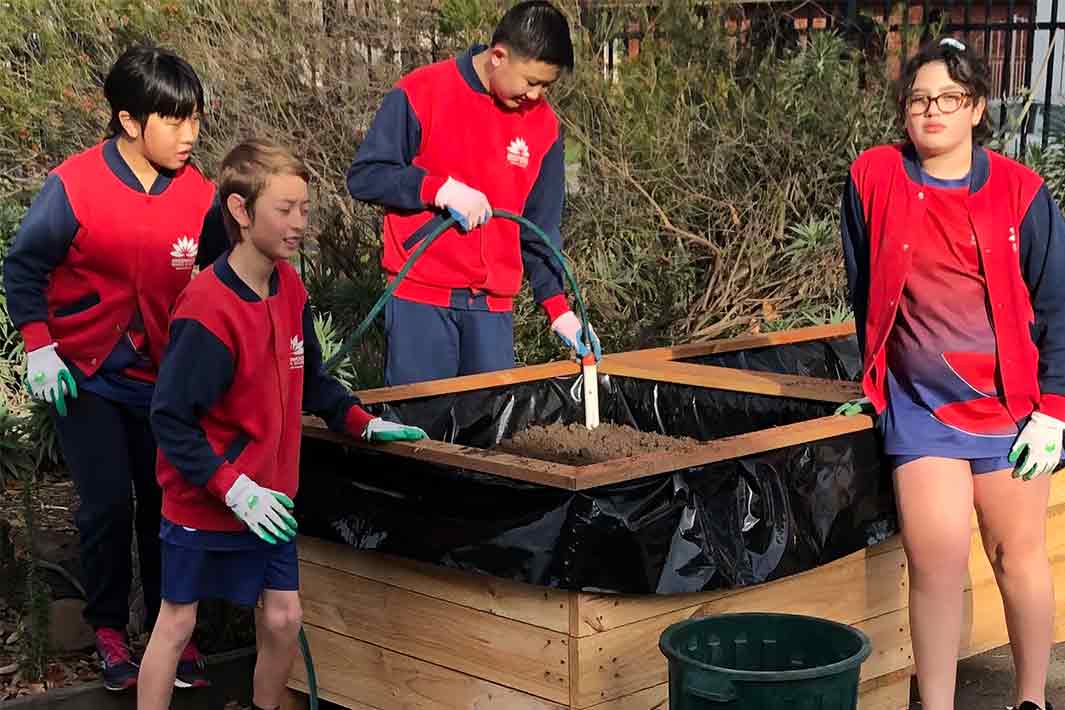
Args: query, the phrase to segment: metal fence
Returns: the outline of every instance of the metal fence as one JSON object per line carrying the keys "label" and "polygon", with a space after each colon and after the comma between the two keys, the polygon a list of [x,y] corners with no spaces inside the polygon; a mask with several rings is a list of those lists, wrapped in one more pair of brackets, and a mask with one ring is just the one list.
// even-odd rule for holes
{"label": "metal fence", "polygon": [[[991,117],[997,128],[1005,128],[1015,135],[1012,152],[1023,154],[1031,140],[1045,147],[1053,139],[1065,140],[1065,13],[1065,0],[939,0],[935,1],[849,0],[822,2],[815,0],[762,1],[730,4],[723,12],[724,21],[739,45],[764,44],[777,47],[802,46],[813,32],[836,31],[868,61],[881,62],[889,78],[896,78],[903,64],[926,39],[947,34],[963,40],[983,55],[991,72]],[[644,35],[638,19],[628,23],[603,49],[604,72],[611,74],[625,57],[637,54]],[[646,5],[643,11],[653,13],[654,9]],[[616,7],[599,12],[619,12]]]}

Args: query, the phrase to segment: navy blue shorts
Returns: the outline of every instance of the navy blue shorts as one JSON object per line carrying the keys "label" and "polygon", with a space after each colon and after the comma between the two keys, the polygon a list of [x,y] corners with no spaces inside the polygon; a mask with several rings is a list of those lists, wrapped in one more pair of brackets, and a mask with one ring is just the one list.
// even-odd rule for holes
{"label": "navy blue shorts", "polygon": [[393,297],[385,305],[385,327],[387,340],[385,384],[391,386],[513,368],[515,363],[512,312],[488,312],[485,294],[475,296],[462,289],[454,289],[452,298],[453,307],[440,307]]}
{"label": "navy blue shorts", "polygon": [[299,591],[299,573],[295,541],[274,545],[268,544],[250,532],[230,533],[190,530],[163,519],[160,532],[162,567],[162,599],[175,604],[186,604],[208,599],[222,599],[241,606],[251,607],[256,604],[263,590]]}
{"label": "navy blue shorts", "polygon": [[[1010,463],[1007,456],[998,456],[998,457],[964,459],[970,463],[972,473],[976,475],[988,473],[1004,469],[1011,469],[1015,466]],[[926,457],[925,455],[886,455],[893,471],[903,465]]]}

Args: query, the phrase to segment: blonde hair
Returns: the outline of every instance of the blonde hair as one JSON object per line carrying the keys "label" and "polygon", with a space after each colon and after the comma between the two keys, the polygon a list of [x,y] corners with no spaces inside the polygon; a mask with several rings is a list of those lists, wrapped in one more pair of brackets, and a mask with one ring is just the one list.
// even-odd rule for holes
{"label": "blonde hair", "polygon": [[241,241],[241,227],[229,210],[227,203],[229,195],[236,194],[243,198],[249,217],[254,218],[255,204],[270,177],[281,175],[295,175],[309,183],[311,174],[303,160],[285,146],[266,139],[253,138],[243,141],[232,149],[222,161],[218,179],[218,192],[226,231],[231,243],[235,244]]}

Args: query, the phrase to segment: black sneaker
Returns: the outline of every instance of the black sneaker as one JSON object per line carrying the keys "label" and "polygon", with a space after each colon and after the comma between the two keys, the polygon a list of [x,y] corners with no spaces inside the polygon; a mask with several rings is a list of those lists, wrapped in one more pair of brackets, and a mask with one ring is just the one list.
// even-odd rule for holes
{"label": "black sneaker", "polygon": [[133,660],[128,641],[125,633],[116,629],[101,627],[95,631],[96,641],[96,649],[101,665],[103,682],[106,689],[113,691],[121,691],[136,685],[139,670],[138,666]]}
{"label": "black sneaker", "polygon": [[183,651],[179,661],[174,683],[175,687],[181,689],[209,687],[211,684],[206,674],[206,661],[192,640]]}
{"label": "black sneaker", "polygon": [[1053,705],[1048,701],[1044,709],[1030,701],[1024,701],[1018,706],[1007,706],[1007,710],[1053,710]]}

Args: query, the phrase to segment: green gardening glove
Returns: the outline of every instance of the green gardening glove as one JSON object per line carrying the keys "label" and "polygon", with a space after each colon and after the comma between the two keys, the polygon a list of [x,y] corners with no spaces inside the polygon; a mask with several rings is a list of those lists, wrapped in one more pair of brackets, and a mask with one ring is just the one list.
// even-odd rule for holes
{"label": "green gardening glove", "polygon": [[399,424],[377,417],[370,421],[363,432],[362,436],[367,442],[414,441],[427,438],[426,432],[418,427]]}
{"label": "green gardening glove", "polygon": [[1013,477],[1028,480],[1051,473],[1057,468],[1061,461],[1063,434],[1065,423],[1055,418],[1040,412],[1034,412],[1016,440],[1010,452],[1008,459],[1010,463],[1014,464]]}
{"label": "green gardening glove", "polygon": [[297,522],[289,513],[295,505],[289,497],[277,491],[261,486],[242,473],[225,494],[225,503],[242,522],[261,539],[270,544],[290,541],[295,537],[297,530]]}
{"label": "green gardening glove", "polygon": [[852,400],[841,405],[835,410],[834,414],[840,416],[854,416],[860,414],[872,415],[875,414],[875,410],[867,396],[856,400]]}
{"label": "green gardening glove", "polygon": [[29,352],[26,356],[26,370],[25,385],[34,398],[54,405],[60,416],[66,416],[67,412],[66,399],[77,399],[78,393],[76,384],[68,367],[56,352],[58,346],[54,343]]}

